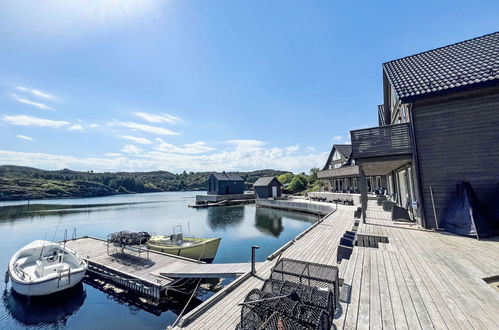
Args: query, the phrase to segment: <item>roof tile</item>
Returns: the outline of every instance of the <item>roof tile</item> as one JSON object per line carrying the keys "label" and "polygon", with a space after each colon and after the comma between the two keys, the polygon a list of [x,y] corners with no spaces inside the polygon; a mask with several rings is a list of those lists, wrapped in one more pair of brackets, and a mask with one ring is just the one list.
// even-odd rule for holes
{"label": "roof tile", "polygon": [[384,70],[397,95],[401,99],[413,97],[464,86],[468,86],[487,81],[499,80],[499,31],[487,35],[432,50],[392,61],[383,64]]}

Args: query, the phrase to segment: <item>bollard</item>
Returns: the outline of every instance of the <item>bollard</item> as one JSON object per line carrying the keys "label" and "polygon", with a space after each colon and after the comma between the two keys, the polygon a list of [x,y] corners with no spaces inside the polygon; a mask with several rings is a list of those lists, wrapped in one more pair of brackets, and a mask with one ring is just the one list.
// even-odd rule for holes
{"label": "bollard", "polygon": [[255,275],[256,273],[255,265],[256,259],[256,249],[259,249],[259,246],[252,246],[251,269],[251,275]]}

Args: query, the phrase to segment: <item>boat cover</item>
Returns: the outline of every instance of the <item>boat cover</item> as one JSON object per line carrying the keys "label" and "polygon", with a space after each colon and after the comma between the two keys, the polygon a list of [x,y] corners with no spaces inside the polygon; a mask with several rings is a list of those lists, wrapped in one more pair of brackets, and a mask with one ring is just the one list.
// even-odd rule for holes
{"label": "boat cover", "polygon": [[475,236],[480,239],[481,238],[494,235],[496,232],[492,218],[486,210],[484,205],[480,203],[470,183],[468,182],[460,182],[456,184],[456,190],[451,200],[445,210],[440,225],[444,230],[460,235],[471,236]]}

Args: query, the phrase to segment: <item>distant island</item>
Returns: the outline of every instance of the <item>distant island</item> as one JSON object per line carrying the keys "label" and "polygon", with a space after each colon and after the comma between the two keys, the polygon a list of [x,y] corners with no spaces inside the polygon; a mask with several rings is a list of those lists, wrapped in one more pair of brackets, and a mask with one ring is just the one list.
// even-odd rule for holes
{"label": "distant island", "polygon": [[[120,194],[172,191],[194,191],[206,190],[206,182],[208,177],[212,172],[184,172],[180,174],[176,174],[166,171],[138,172],[93,173],[92,171],[75,171],[67,169],[51,171],[28,167],[9,165],[0,165],[0,201],[82,197],[93,197]],[[278,176],[288,172],[284,171],[265,169],[248,172],[236,172],[245,179],[246,189],[251,189],[253,184],[259,177],[268,176]]]}

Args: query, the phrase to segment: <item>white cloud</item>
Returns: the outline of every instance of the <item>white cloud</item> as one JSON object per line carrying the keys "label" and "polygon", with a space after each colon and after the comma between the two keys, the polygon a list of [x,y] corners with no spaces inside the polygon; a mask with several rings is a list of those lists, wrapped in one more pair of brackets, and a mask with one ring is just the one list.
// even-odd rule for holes
{"label": "white cloud", "polygon": [[174,132],[168,129],[160,127],[141,124],[136,123],[132,122],[121,122],[116,124],[118,125],[130,128],[134,130],[138,130],[159,135],[178,135],[179,133]]}
{"label": "white cloud", "polygon": [[307,145],[306,150],[310,152],[314,152],[316,150],[315,147],[309,146],[308,147]]}
{"label": "white cloud", "polygon": [[130,140],[140,144],[152,144],[153,142],[146,138],[137,137],[131,136],[120,136],[121,138]]}
{"label": "white cloud", "polygon": [[96,128],[100,127],[99,124],[90,124],[89,127],[92,128]]}
{"label": "white cloud", "polygon": [[231,145],[239,146],[254,147],[260,147],[265,145],[266,143],[262,141],[258,140],[248,139],[235,139],[226,141],[224,142]]}
{"label": "white cloud", "polygon": [[30,136],[20,135],[16,135],[17,138],[26,140],[31,141],[33,141],[33,138],[29,137]]}
{"label": "white cloud", "polygon": [[101,157],[86,158],[64,155],[56,155],[40,153],[31,153],[0,150],[0,163],[27,166],[31,166],[48,169],[54,169],[69,168],[77,170],[112,171],[142,171],[165,170],[174,172],[189,171],[213,171],[254,170],[268,168],[297,172],[307,172],[313,167],[322,167],[328,156],[327,152],[304,154],[290,154],[280,148],[266,149],[249,153],[236,150],[229,150],[208,154],[175,154],[156,151],[136,153],[138,147],[127,147],[127,156],[117,153],[108,153]]}
{"label": "white cloud", "polygon": [[16,115],[12,116],[8,115],[5,115],[1,118],[5,121],[11,124],[21,126],[37,126],[48,127],[59,128],[70,124],[70,122],[64,121],[57,121],[46,119],[40,118],[24,115]]}
{"label": "white cloud", "polygon": [[177,146],[168,143],[159,138],[156,138],[156,141],[159,143],[155,150],[168,153],[192,154],[196,154],[205,153],[214,150],[214,148],[208,147],[205,142],[199,141],[189,144],[185,144],[182,146]]}
{"label": "white cloud", "polygon": [[76,124],[74,125],[73,125],[66,129],[73,131],[85,132],[83,131],[85,131],[82,125]]}
{"label": "white cloud", "polygon": [[136,116],[141,118],[149,122],[156,123],[174,123],[178,122],[181,118],[172,115],[166,114],[154,114],[142,112],[134,112],[133,114]]}
{"label": "white cloud", "polygon": [[342,140],[343,137],[341,136],[334,136],[333,139],[334,142],[340,142],[338,141]]}
{"label": "white cloud", "polygon": [[11,93],[10,95],[17,101],[22,103],[30,105],[38,108],[42,110],[48,110],[52,111],[55,110],[51,107],[45,104],[37,102],[32,101],[15,93]]}
{"label": "white cloud", "polygon": [[128,144],[124,146],[121,151],[126,153],[137,154],[141,152],[143,150],[132,144]]}
{"label": "white cloud", "polygon": [[53,100],[57,98],[53,95],[41,91],[36,89],[31,89],[23,86],[19,86],[15,89],[25,92],[28,92],[35,96],[46,99],[51,100]]}

